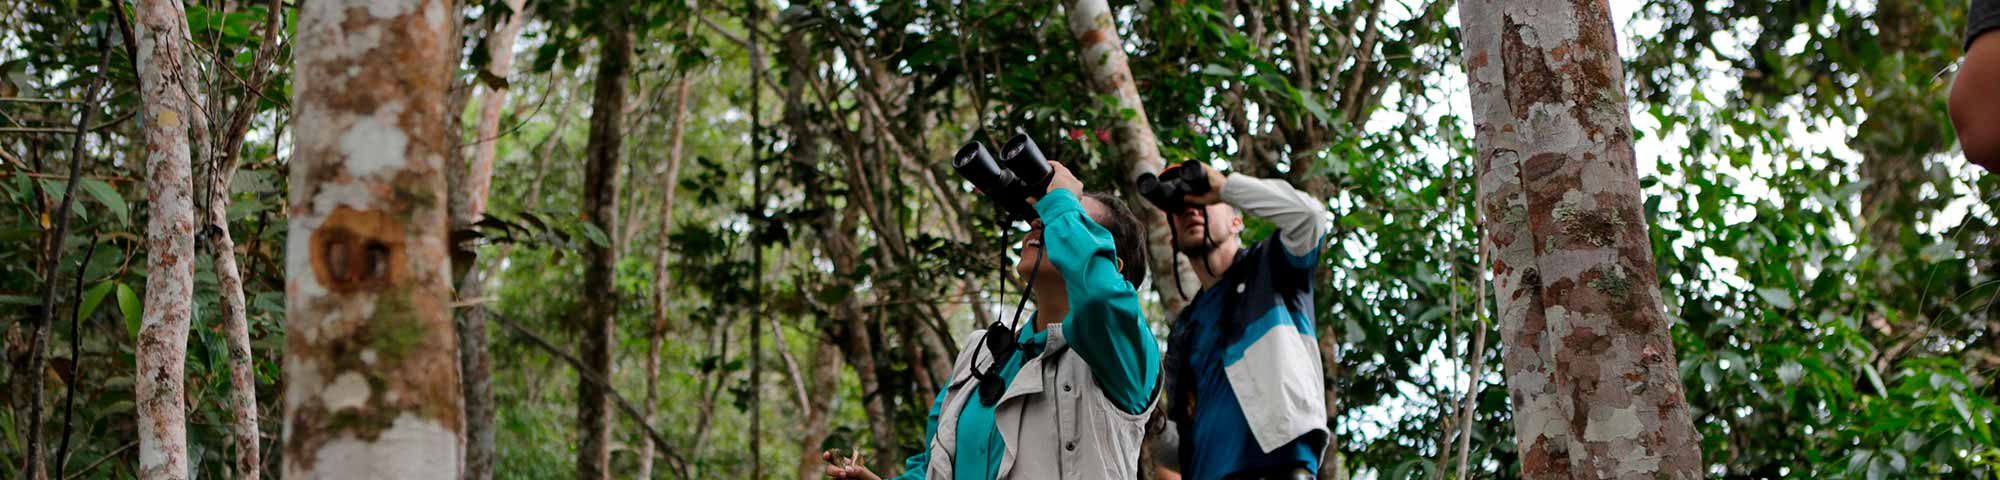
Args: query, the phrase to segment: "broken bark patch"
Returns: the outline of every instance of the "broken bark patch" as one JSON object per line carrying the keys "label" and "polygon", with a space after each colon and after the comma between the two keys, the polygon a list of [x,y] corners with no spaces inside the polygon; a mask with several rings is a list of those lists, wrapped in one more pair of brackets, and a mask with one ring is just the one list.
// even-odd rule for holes
{"label": "broken bark patch", "polygon": [[1547,64],[1545,50],[1527,45],[1523,37],[1523,31],[1531,29],[1527,25],[1515,22],[1511,17],[1503,17],[1503,29],[1500,50],[1505,78],[1506,98],[1510,103],[1516,117],[1523,119],[1529,118],[1530,109],[1536,104],[1562,102],[1562,90],[1553,69]]}
{"label": "broken bark patch", "polygon": [[359,211],[341,205],[328,215],[324,223],[312,233],[310,254],[315,276],[329,291],[339,293],[374,292],[399,283],[408,275],[405,260],[404,235],[401,223],[378,211]]}

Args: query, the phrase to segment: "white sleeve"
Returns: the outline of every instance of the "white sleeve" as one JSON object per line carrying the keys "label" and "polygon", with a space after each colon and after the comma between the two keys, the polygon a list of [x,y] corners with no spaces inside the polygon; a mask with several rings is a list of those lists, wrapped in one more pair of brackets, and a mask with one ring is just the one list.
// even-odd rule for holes
{"label": "white sleeve", "polygon": [[1317,248],[1328,227],[1328,211],[1324,205],[1309,194],[1296,189],[1283,180],[1258,178],[1238,173],[1231,173],[1220,192],[1220,199],[1244,213],[1271,221],[1280,229],[1280,240],[1287,252],[1296,257],[1306,256]]}

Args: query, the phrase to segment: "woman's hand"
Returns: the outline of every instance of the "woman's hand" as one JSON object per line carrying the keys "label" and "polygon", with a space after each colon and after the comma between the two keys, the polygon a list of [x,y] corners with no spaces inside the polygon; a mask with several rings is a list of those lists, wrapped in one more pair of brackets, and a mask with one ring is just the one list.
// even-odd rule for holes
{"label": "woman's hand", "polygon": [[[1045,193],[1051,193],[1057,190],[1069,190],[1080,199],[1083,193],[1083,185],[1070,170],[1057,161],[1049,161],[1052,171],[1051,179]],[[1028,204],[1033,205],[1038,202],[1040,198],[1028,198]]]}
{"label": "woman's hand", "polygon": [[845,480],[881,480],[880,477],[866,467],[859,452],[855,452],[852,456],[842,456],[838,454],[838,450],[829,450],[822,453],[822,459],[825,464],[824,473],[826,477]]}

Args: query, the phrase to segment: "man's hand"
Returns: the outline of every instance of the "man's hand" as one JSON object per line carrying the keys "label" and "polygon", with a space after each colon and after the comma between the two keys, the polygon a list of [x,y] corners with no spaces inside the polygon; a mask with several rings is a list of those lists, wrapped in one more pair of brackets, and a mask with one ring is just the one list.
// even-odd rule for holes
{"label": "man's hand", "polygon": [[[1052,171],[1052,177],[1045,193],[1051,193],[1059,189],[1071,191],[1076,197],[1081,198],[1083,191],[1083,184],[1074,176],[1072,172],[1059,162],[1049,161]],[[1032,205],[1037,204],[1040,198],[1029,198],[1028,203]]]}
{"label": "man's hand", "polygon": [[878,476],[867,468],[863,463],[859,452],[855,452],[850,456],[839,455],[836,450],[823,451],[822,459],[825,464],[824,473],[826,477],[845,480],[882,480]]}
{"label": "man's hand", "polygon": [[1219,194],[1228,178],[1221,172],[1204,164],[1198,164],[1208,178],[1209,190],[1201,195],[1186,195],[1183,200],[1189,204],[1206,206],[1222,202]]}

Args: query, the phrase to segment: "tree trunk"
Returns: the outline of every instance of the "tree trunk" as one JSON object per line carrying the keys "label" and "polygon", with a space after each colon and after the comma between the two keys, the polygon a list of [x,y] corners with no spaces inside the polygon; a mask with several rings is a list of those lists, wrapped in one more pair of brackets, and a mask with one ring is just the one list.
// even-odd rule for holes
{"label": "tree trunk", "polygon": [[303,10],[297,30],[294,107],[297,137],[291,168],[287,260],[287,317],[284,478],[448,478],[461,474],[463,425],[455,334],[450,314],[451,291],[444,158],[457,142],[447,126],[449,21],[443,18],[454,4],[444,0],[403,0],[352,6],[322,3]]}
{"label": "tree trunk", "polygon": [[192,118],[187,50],[188,28],[182,4],[175,0],[141,0],[137,6],[140,87],[145,109],[146,164],[149,213],[147,237],[147,278],[137,355],[136,395],[139,417],[140,477],[147,479],[188,479],[189,462],[186,436],[184,366],[193,292],[195,214],[193,206],[188,126]]}
{"label": "tree trunk", "polygon": [[1491,255],[1519,453],[1524,478],[1701,478],[1699,437],[1690,422],[1667,320],[1662,313],[1647,226],[1643,217],[1620,63],[1610,17],[1603,2],[1469,0],[1459,4],[1478,146],[1479,202],[1487,250]]}
{"label": "tree trunk", "polygon": [[454,223],[467,224],[477,221],[486,208],[497,147],[501,115],[504,111],[510,88],[508,83],[515,55],[513,49],[518,33],[528,16],[524,10],[525,0],[503,0],[513,13],[490,33],[486,40],[486,49],[489,55],[489,62],[485,69],[486,75],[499,80],[485,83],[487,88],[479,93],[479,114],[475,138],[475,152],[462,185],[464,208],[453,211]]}
{"label": "tree trunk", "polygon": [[224,333],[228,344],[231,385],[232,437],[238,452],[235,465],[237,479],[256,480],[261,476],[261,457],[259,449],[259,416],[256,392],[255,370],[246,311],[242,275],[236,259],[234,240],[228,226],[227,211],[231,179],[235,170],[234,162],[226,162],[213,172],[210,179],[211,199],[208,211],[209,238],[219,290],[218,315],[224,322]]}
{"label": "tree trunk", "polygon": [[[838,393],[838,385],[840,361],[838,348],[824,342],[815,342],[814,353],[811,366],[809,402],[800,443],[800,456],[795,467],[795,477],[803,480],[823,478],[823,468],[820,456],[822,444],[829,435],[833,413],[828,411],[832,400]],[[837,329],[837,321],[829,318],[821,322],[821,332]]]}
{"label": "tree trunk", "polygon": [[[1173,318],[1191,298],[1182,294],[1200,288],[1191,263],[1180,257],[1171,243],[1171,229],[1164,214],[1138,196],[1132,182],[1142,173],[1157,173],[1165,166],[1143,104],[1134,83],[1122,42],[1117,33],[1113,14],[1105,0],[1064,0],[1069,30],[1078,43],[1079,56],[1095,94],[1115,96],[1118,109],[1132,111],[1113,125],[1112,140],[1125,169],[1120,189],[1147,230],[1147,256],[1153,287],[1159,296],[1166,318]],[[1139,471],[1148,477],[1156,470],[1157,460],[1153,455],[1142,453]],[[1151,445],[1158,429],[1149,428],[1143,445]]]}
{"label": "tree trunk", "polygon": [[[875,347],[866,314],[860,306],[858,295],[848,295],[833,307],[835,327],[844,331],[844,337],[839,337],[844,355],[856,372],[860,384],[865,415],[874,445],[874,459],[885,468],[902,458],[886,392],[882,391],[881,383],[876,372]],[[852,290],[853,276],[861,264],[860,252],[854,240],[854,233],[862,216],[860,202],[849,202],[844,210],[842,219],[837,228],[824,231],[822,237],[822,251],[834,265],[839,284],[831,288]]]}
{"label": "tree trunk", "polygon": [[[1125,171],[1122,178],[1128,180],[1119,186],[1128,201],[1139,207],[1132,209],[1148,227],[1148,259],[1154,287],[1169,318],[1191,299],[1181,297],[1182,287],[1199,286],[1189,261],[1176,261],[1177,254],[1170,243],[1171,232],[1164,215],[1137,196],[1131,181],[1143,173],[1155,173],[1163,169],[1163,162],[1143,104],[1133,81],[1122,43],[1116,31],[1113,14],[1104,0],[1065,0],[1069,30],[1079,44],[1079,54],[1095,94],[1114,96],[1118,100],[1117,109],[1135,112],[1117,121],[1112,130],[1113,141]],[[1195,288],[1186,288],[1191,295]]]}
{"label": "tree trunk", "polygon": [[[655,315],[645,364],[646,374],[646,415],[649,422],[656,413],[658,398],[658,383],[660,359],[664,336],[670,319],[668,311],[672,299],[673,283],[669,277],[670,265],[667,254],[668,239],[673,230],[675,199],[679,175],[683,164],[682,151],[687,116],[690,88],[699,79],[696,73],[688,72],[677,82],[675,111],[670,130],[670,143],[665,173],[658,235],[660,244],[655,261]],[[655,445],[647,438],[640,440],[638,478],[644,479],[651,478]]]}
{"label": "tree trunk", "polygon": [[[621,3],[607,8],[600,32],[601,57],[596,77],[584,176],[583,202],[584,212],[589,222],[607,235],[615,230],[618,219],[618,171],[623,151],[625,99],[633,50]],[[612,378],[612,353],[617,302],[613,279],[618,247],[589,241],[585,251],[588,262],[582,290],[595,298],[583,305],[580,354],[589,368]],[[609,387],[579,378],[577,474],[580,480],[610,479],[609,465],[611,417]]]}
{"label": "tree trunk", "polygon": [[251,121],[257,112],[272,71],[272,63],[276,56],[283,12],[281,3],[275,0],[268,3],[262,40],[254,54],[248,82],[249,91],[236,100],[224,129],[209,179],[208,220],[210,248],[220,293],[219,315],[224,321],[224,332],[228,346],[231,383],[232,435],[237,454],[234,466],[236,477],[241,480],[259,480],[263,469],[260,440],[260,414],[256,391],[255,365],[247,316],[242,274],[237,261],[236,248],[227,218],[231,184]]}
{"label": "tree trunk", "polygon": [[[451,219],[454,230],[468,227],[482,217],[487,206],[499,132],[499,120],[505,108],[509,90],[506,80],[511,74],[515,37],[528,15],[523,9],[525,0],[505,0],[512,13],[504,22],[497,20],[486,40],[489,61],[480,77],[496,78],[500,81],[486,83],[487,88],[479,93],[480,110],[474,139],[475,154],[461,181],[452,185]],[[494,427],[495,407],[492,396],[490,360],[487,350],[486,309],[468,308],[458,312],[460,320],[458,328],[466,421],[466,465],[461,478],[465,480],[489,480],[497,457]],[[476,300],[484,294],[485,272],[476,264],[471,266],[459,287],[461,300]]]}

